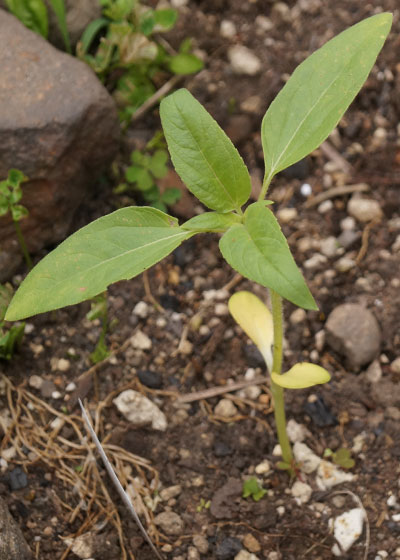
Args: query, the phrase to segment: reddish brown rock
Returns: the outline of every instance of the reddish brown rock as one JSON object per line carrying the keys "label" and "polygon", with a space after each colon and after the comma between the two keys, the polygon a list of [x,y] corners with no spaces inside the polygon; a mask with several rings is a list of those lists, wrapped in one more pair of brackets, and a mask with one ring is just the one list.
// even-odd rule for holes
{"label": "reddish brown rock", "polygon": [[[113,100],[89,67],[76,59],[59,51],[38,35],[28,30],[15,18],[0,9],[0,64],[2,71],[0,86],[0,179],[5,178],[10,167],[20,169],[31,179],[24,184],[22,204],[28,208],[30,215],[20,223],[32,254],[49,244],[53,244],[63,239],[67,234],[75,211],[84,198],[88,196],[97,177],[112,160],[118,148],[119,124]],[[9,218],[0,218],[0,282],[14,274],[21,260],[12,224]]]}

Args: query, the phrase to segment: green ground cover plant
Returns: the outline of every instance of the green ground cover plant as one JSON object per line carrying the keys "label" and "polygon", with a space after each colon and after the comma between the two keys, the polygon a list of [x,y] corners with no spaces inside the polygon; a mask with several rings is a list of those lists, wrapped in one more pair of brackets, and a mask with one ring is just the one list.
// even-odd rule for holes
{"label": "green ground cover plant", "polygon": [[6,328],[4,318],[13,294],[13,287],[9,284],[4,285],[0,284],[0,359],[7,360],[11,360],[16,350],[19,346],[22,340],[24,334],[25,324],[23,323],[13,325],[9,328]]}
{"label": "green ground cover plant", "polygon": [[[390,30],[392,14],[382,13],[364,20],[335,37],[300,64],[267,110],[262,123],[261,135],[265,161],[265,175],[261,192],[257,202],[249,202],[251,188],[249,172],[239,154],[227,136],[197,100],[184,88],[163,99],[160,108],[163,129],[175,169],[191,192],[210,210],[180,225],[175,218],[157,209],[148,207],[131,207],[118,210],[93,222],[72,235],[35,267],[20,286],[7,311],[6,320],[15,320],[93,298],[113,282],[134,277],[164,258],[183,242],[193,236],[206,232],[222,233],[219,244],[222,255],[231,267],[247,278],[270,290],[271,311],[257,298],[248,292],[235,294],[230,302],[231,312],[262,351],[271,374],[271,387],[274,400],[276,425],[283,458],[282,466],[289,470],[294,463],[286,429],[283,389],[307,387],[329,381],[329,373],[315,364],[297,364],[282,374],[282,353],[283,331],[282,308],[284,298],[303,309],[318,310],[317,305],[297,265],[266,197],[269,185],[276,174],[304,157],[318,147],[335,127],[365,81]],[[251,322],[247,311],[249,305],[254,311]]]}
{"label": "green ground cover plant", "polygon": [[175,9],[153,9],[138,0],[102,0],[102,17],[91,22],[85,30],[77,47],[77,56],[90,65],[102,81],[114,92],[114,96],[119,107],[121,120],[128,122],[137,109],[157,91],[157,76],[164,74],[184,75],[199,72],[203,67],[203,62],[191,52],[191,42],[188,38],[182,42],[178,53],[173,52],[170,46],[159,34],[172,30],[177,20],[178,14]]}
{"label": "green ground cover plant", "polygon": [[166,212],[168,207],[177,202],[181,198],[181,193],[178,188],[170,187],[161,192],[158,186],[157,181],[163,178],[168,174],[169,168],[168,169],[169,156],[163,134],[159,130],[147,144],[143,151],[135,150],[131,152],[131,164],[124,170],[124,177],[125,181],[120,183],[113,191],[117,194],[127,193],[131,192],[140,194],[144,202],[153,207]]}

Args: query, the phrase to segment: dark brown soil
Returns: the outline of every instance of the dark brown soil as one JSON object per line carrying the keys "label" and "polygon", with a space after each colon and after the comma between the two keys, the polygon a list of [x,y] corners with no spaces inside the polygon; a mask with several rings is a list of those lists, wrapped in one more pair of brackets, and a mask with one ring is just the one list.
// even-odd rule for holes
{"label": "dark brown soil", "polygon": [[[3,383],[0,409],[14,403],[15,411],[31,398],[20,391],[26,389],[62,414],[78,416],[77,397],[85,398],[91,412],[102,402],[99,432],[109,442],[148,461],[151,468],[133,466],[143,493],[153,497],[157,472],[163,488],[180,484],[180,495],[160,504],[147,520],[169,507],[185,522],[181,535],[168,536],[149,528],[165,558],[198,559],[192,549],[194,535],[205,535],[210,549],[201,558],[233,558],[252,534],[258,543],[253,550],[258,558],[302,559],[333,559],[329,519],[358,505],[347,493],[340,502],[334,492],[348,489],[360,499],[368,515],[370,534],[368,549],[366,531],[345,557],[353,560],[399,557],[400,522],[391,518],[397,512],[386,503],[391,493],[399,499],[400,410],[393,395],[400,391],[400,380],[389,366],[400,354],[400,251],[391,249],[400,229],[400,156],[398,123],[400,118],[400,28],[397,0],[382,0],[377,4],[350,0],[333,2],[326,0],[287,1],[288,7],[303,6],[295,17],[283,18],[271,0],[192,0],[182,14],[176,33],[170,39],[173,44],[189,34],[206,54],[206,70],[185,83],[235,141],[252,173],[255,187],[262,174],[263,163],[259,127],[266,108],[297,64],[334,34],[379,10],[396,11],[392,32],[363,90],[338,127],[339,135],[330,142],[351,165],[350,172],[327,166],[330,158],[320,149],[275,180],[270,193],[276,208],[297,207],[298,218],[283,228],[299,265],[316,253],[312,245],[304,252],[304,237],[315,241],[340,234],[340,221],[347,216],[348,195],[332,198],[332,208],[323,215],[299,193],[302,183],[310,183],[314,195],[327,189],[327,185],[366,183],[371,187],[368,196],[380,202],[384,218],[378,223],[357,227],[360,234],[349,249],[358,265],[346,272],[326,273],[333,268],[333,260],[304,273],[321,311],[308,313],[300,324],[293,326],[288,318],[295,308],[288,303],[285,312],[287,322],[285,366],[315,358],[332,373],[332,383],[307,391],[287,392],[287,416],[308,427],[307,445],[320,457],[326,448],[353,447],[355,437],[363,434],[363,449],[355,455],[354,480],[325,493],[318,490],[312,474],[306,480],[314,489],[310,502],[299,507],[290,493],[290,477],[275,467],[278,460],[272,453],[277,442],[267,387],[256,400],[236,397],[237,416],[229,421],[214,416],[214,408],[221,396],[178,405],[177,396],[239,380],[250,366],[260,374],[264,371],[258,355],[229,315],[217,314],[215,303],[205,305],[204,291],[222,289],[234,276],[220,255],[216,235],[197,236],[148,273],[152,294],[165,311],[149,306],[149,315],[142,319],[131,313],[137,302],[147,300],[142,277],[109,288],[109,313],[114,325],[106,340],[116,356],[85,376],[100,327],[86,320],[89,303],[30,319],[31,328],[17,357],[0,368],[18,392]],[[100,528],[90,524],[83,507],[71,521],[71,511],[80,503],[78,490],[57,475],[61,462],[38,460],[26,450],[26,457],[11,459],[0,481],[0,495],[6,499],[36,559],[79,558],[67,550],[63,538],[90,530],[98,535],[95,559],[154,558],[99,465],[99,471],[122,520],[125,557],[112,519]],[[326,346],[315,355],[315,334],[322,330],[329,312],[342,302],[361,302],[374,312],[382,329],[381,390],[367,381],[365,373],[348,369],[342,358]],[[165,432],[133,427],[116,411],[111,399],[127,388],[139,390],[155,401],[167,416],[168,427]],[[227,46],[236,42],[246,45],[263,61],[263,71],[255,77],[235,76],[227,60]],[[273,467],[263,483],[269,493],[258,502],[240,497],[242,481],[266,458]],[[49,433],[54,413],[35,402],[20,412],[26,415],[32,408],[33,419]],[[27,386],[33,374],[53,382],[61,395],[57,400]],[[10,492],[8,475],[20,462],[27,473],[27,486]],[[152,341],[151,349],[140,351],[128,344],[117,350],[139,329]],[[151,389],[139,382],[138,371],[150,370],[159,374],[159,389]],[[322,417],[310,417],[310,401],[324,400],[326,426],[319,426]],[[231,39],[222,39],[219,26],[224,18],[236,24],[237,35]],[[254,19],[261,14],[275,22],[272,30],[260,33]],[[149,132],[158,126],[156,115],[150,115],[135,128]],[[60,430],[61,437],[82,445],[69,423]],[[87,221],[108,207],[110,196],[106,191]],[[255,112],[245,112],[242,103],[251,96],[258,96]],[[263,291],[244,280],[231,289],[251,289],[264,298]],[[376,128],[386,129],[386,144],[376,143]],[[71,469],[78,473],[84,458],[71,458]],[[222,555],[228,537],[235,539],[231,554]],[[56,368],[63,357],[72,364],[66,373]],[[195,329],[190,321],[199,311],[203,328]],[[73,380],[78,388],[71,393],[64,390]],[[13,442],[4,436],[1,448],[7,449]],[[185,339],[192,346],[182,345],[187,354],[176,350]],[[61,442],[67,461],[70,448]],[[194,213],[190,204],[183,212]]]}

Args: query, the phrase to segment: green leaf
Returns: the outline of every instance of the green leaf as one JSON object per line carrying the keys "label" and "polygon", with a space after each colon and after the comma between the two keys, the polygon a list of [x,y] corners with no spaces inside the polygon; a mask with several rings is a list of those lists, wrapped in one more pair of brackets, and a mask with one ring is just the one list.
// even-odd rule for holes
{"label": "green leaf", "polygon": [[0,284],[0,326],[4,319],[7,309],[12,298],[13,293],[13,289],[11,285],[10,284],[6,284],[4,285]]}
{"label": "green leaf", "polygon": [[300,389],[310,387],[319,384],[323,384],[330,381],[330,376],[329,372],[320,366],[316,365],[317,364],[303,362],[295,364],[290,370],[280,375],[274,372],[271,373],[272,380],[275,384],[285,388],[296,389]]}
{"label": "green leaf", "polygon": [[15,352],[21,344],[24,333],[25,323],[18,325],[14,325],[4,334],[1,336],[0,334],[0,359],[11,360]]}
{"label": "green leaf", "polygon": [[6,0],[6,3],[9,9],[25,26],[46,38],[48,34],[48,22],[47,9],[43,0]]}
{"label": "green leaf", "polygon": [[171,30],[175,24],[177,20],[178,15],[176,10],[172,9],[162,9],[154,11],[154,17],[156,25],[161,27],[163,31]]}
{"label": "green leaf", "polygon": [[373,65],[391,27],[392,15],[388,13],[382,13],[364,20],[335,37],[314,53],[298,66],[286,84],[271,104],[263,119],[262,128],[262,138],[267,178],[271,178],[278,172],[297,162],[318,147],[336,126],[365,81]]}
{"label": "green leaf", "polygon": [[179,53],[179,54],[172,56],[169,61],[169,67],[171,71],[175,74],[180,75],[185,75],[192,74],[198,72],[203,69],[204,65],[203,61],[199,58],[193,54],[187,53]]}
{"label": "green leaf", "polygon": [[83,33],[80,40],[80,46],[79,48],[80,54],[86,54],[89,50],[94,40],[100,31],[100,30],[109,25],[109,20],[105,18],[98,18],[88,24]]}
{"label": "green leaf", "polygon": [[181,226],[183,229],[200,232],[223,232],[233,225],[241,222],[241,218],[237,214],[231,213],[226,213],[206,212],[190,219]]}
{"label": "green leaf", "polygon": [[334,463],[342,467],[343,468],[350,469],[354,467],[355,466],[355,462],[353,458],[351,456],[351,452],[349,449],[345,448],[341,448],[335,452],[331,454]]}
{"label": "green leaf", "polygon": [[13,205],[11,208],[11,212],[13,220],[15,221],[19,221],[25,217],[27,217],[29,214],[28,210],[23,206],[19,205]]}
{"label": "green leaf", "polygon": [[108,285],[124,279],[129,279],[141,273],[165,257],[194,233],[182,230],[177,224],[177,220],[155,209],[147,207],[131,207],[121,209],[98,219],[73,234],[42,260],[27,276],[16,293],[8,309],[6,316],[6,320],[15,320],[80,302],[89,299],[106,290]]}
{"label": "green leaf", "polygon": [[[177,188],[172,187],[166,189],[161,196],[161,201],[167,205],[172,205],[179,201],[182,195],[181,191]],[[186,228],[181,228],[184,229],[188,229]]]}
{"label": "green leaf", "polygon": [[241,157],[229,139],[216,122],[195,98],[185,89],[180,89],[162,101],[160,107],[160,113],[164,131],[174,167],[191,192],[204,204],[210,208],[219,212],[227,212],[234,209],[238,209],[248,200],[251,190],[250,178],[246,167]]}
{"label": "green leaf", "polygon": [[252,497],[254,501],[258,502],[267,492],[260,484],[256,477],[252,477],[244,481],[243,485],[243,489],[242,496],[244,498]]}
{"label": "green leaf", "polygon": [[66,51],[70,54],[72,54],[71,46],[67,24],[66,19],[66,13],[64,0],[48,0],[53,10],[56,17],[58,26],[60,30],[64,43]]}
{"label": "green leaf", "polygon": [[131,166],[126,169],[125,174],[126,179],[131,183],[135,183],[140,190],[145,191],[149,189],[153,186],[153,180],[148,170],[142,167]]}
{"label": "green leaf", "polygon": [[149,9],[144,13],[140,16],[140,22],[139,24],[140,30],[145,36],[149,36],[153,31],[154,27],[156,23],[154,15],[153,10]]}
{"label": "green leaf", "polygon": [[307,309],[318,309],[305,281],[292,256],[287,242],[273,213],[260,201],[249,206],[245,212],[244,223],[232,226],[223,236],[220,241],[220,250],[230,266],[251,280],[272,289],[282,296],[300,307]]}
{"label": "green leaf", "polygon": [[272,370],[272,364],[273,358],[272,354],[273,336],[273,321],[272,314],[264,303],[256,296],[250,292],[246,291],[240,291],[231,296],[228,303],[229,311],[235,320],[259,349],[270,371]]}
{"label": "green leaf", "polygon": [[167,164],[168,158],[168,154],[166,150],[157,150],[152,156],[149,164],[149,168],[151,172],[155,177],[159,179],[164,178],[168,171]]}
{"label": "green leaf", "polygon": [[12,186],[16,188],[20,186],[21,183],[27,180],[27,178],[24,174],[24,173],[17,169],[10,169],[8,172],[7,183]]}

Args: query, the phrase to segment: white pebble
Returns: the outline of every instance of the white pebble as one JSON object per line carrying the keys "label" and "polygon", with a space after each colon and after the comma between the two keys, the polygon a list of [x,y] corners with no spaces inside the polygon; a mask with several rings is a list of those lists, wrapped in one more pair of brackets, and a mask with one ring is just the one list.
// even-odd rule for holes
{"label": "white pebble", "polygon": [[147,318],[149,313],[149,308],[148,304],[144,301],[139,301],[135,306],[133,310],[133,313],[137,316],[143,319]]}
{"label": "white pebble", "polygon": [[321,460],[318,468],[316,480],[318,488],[324,491],[329,490],[333,487],[344,482],[349,482],[353,481],[355,477],[352,473],[343,471],[333,463],[323,460]]}
{"label": "white pebble", "polygon": [[310,499],[312,494],[312,487],[307,484],[298,480],[292,485],[291,492],[297,504],[299,505],[307,503]]}
{"label": "white pebble", "polygon": [[346,256],[343,256],[335,262],[334,266],[337,271],[342,273],[347,272],[356,266],[356,261],[353,259]]}
{"label": "white pebble", "polygon": [[264,460],[255,467],[255,473],[260,475],[268,473],[271,469],[270,463],[266,460]]}
{"label": "white pebble", "polygon": [[57,365],[57,370],[64,372],[68,371],[71,365],[70,361],[66,359],[62,358],[58,360]]}
{"label": "white pebble", "polygon": [[228,49],[228,56],[232,69],[235,74],[255,75],[258,74],[261,69],[261,62],[259,58],[250,50],[246,47],[242,45],[234,45]]}
{"label": "white pebble", "polygon": [[300,442],[296,442],[293,447],[293,452],[296,462],[300,464],[300,470],[307,474],[314,472],[318,467],[322,460],[305,444]]}
{"label": "white pebble", "polygon": [[355,508],[350,510],[335,518],[333,522],[330,519],[330,523],[334,530],[334,536],[340,546],[340,547],[336,544],[332,547],[332,551],[335,556],[342,556],[343,552],[347,552],[351,547],[355,543],[362,533],[365,516],[364,511],[360,508]]}
{"label": "white pebble", "polygon": [[59,391],[53,391],[51,395],[52,398],[56,400],[60,399],[62,397],[62,393]]}
{"label": "white pebble", "polygon": [[321,253],[325,255],[326,257],[330,258],[334,257],[337,253],[338,249],[338,244],[339,246],[337,239],[333,236],[329,236],[328,238],[322,239],[320,243],[320,247]]}
{"label": "white pebble", "polygon": [[309,197],[312,193],[312,188],[310,184],[306,183],[305,183],[301,185],[300,190],[301,194],[305,197]]}
{"label": "white pebble", "polygon": [[232,401],[228,399],[221,399],[217,404],[214,409],[214,413],[218,416],[220,416],[226,418],[232,417],[236,415],[238,411],[236,407]]}
{"label": "white pebble", "polygon": [[289,438],[292,443],[300,442],[304,441],[309,434],[309,432],[305,426],[296,422],[294,419],[290,419],[287,424],[286,430]]}
{"label": "white pebble", "polygon": [[279,209],[277,213],[277,217],[282,224],[287,224],[291,222],[297,218],[298,214],[297,209],[292,207],[289,207],[285,208]]}
{"label": "white pebble", "polygon": [[347,208],[347,212],[356,219],[361,222],[368,222],[374,220],[379,220],[382,216],[382,212],[381,208],[379,204],[376,200],[364,198],[353,196],[348,203]]}
{"label": "white pebble", "polygon": [[327,260],[326,256],[319,253],[315,253],[315,254],[304,262],[304,268],[311,270],[318,268],[322,265],[324,265],[327,261]]}
{"label": "white pebble", "polygon": [[129,389],[120,393],[113,401],[113,402],[121,414],[123,414],[126,419],[133,424],[139,426],[151,425],[152,428],[156,430],[165,431],[167,427],[167,422],[164,413],[149,399],[140,393],[133,390]]}
{"label": "white pebble", "polygon": [[66,392],[71,392],[75,390],[76,388],[76,384],[74,382],[70,382],[66,387],[66,389],[65,387]]}
{"label": "white pebble", "polygon": [[354,217],[348,216],[347,217],[342,220],[341,219],[340,226],[343,232],[344,231],[351,231],[355,230],[356,224]]}
{"label": "white pebble", "polygon": [[231,21],[227,20],[222,20],[220,27],[220,33],[222,37],[227,38],[233,38],[236,34],[237,32],[235,24]]}
{"label": "white pebble", "polygon": [[40,390],[41,387],[44,381],[40,376],[36,375],[32,375],[29,379],[29,386],[35,389]]}
{"label": "white pebble", "polygon": [[215,306],[215,314],[218,316],[224,316],[228,315],[229,311],[227,304],[223,303],[217,303]]}
{"label": "white pebble", "polygon": [[297,308],[296,310],[292,312],[289,319],[291,324],[293,325],[297,325],[305,321],[307,315],[305,310],[301,308]]}
{"label": "white pebble", "polygon": [[140,330],[138,330],[131,338],[131,343],[133,347],[137,349],[146,350],[151,349],[152,345],[152,343],[149,337],[144,333]]}
{"label": "white pebble", "polygon": [[318,212],[322,214],[324,214],[328,212],[333,209],[333,202],[330,200],[324,200],[318,207]]}
{"label": "white pebble", "polygon": [[263,31],[269,31],[273,29],[274,25],[272,21],[267,17],[261,14],[257,16],[255,20],[255,24]]}

